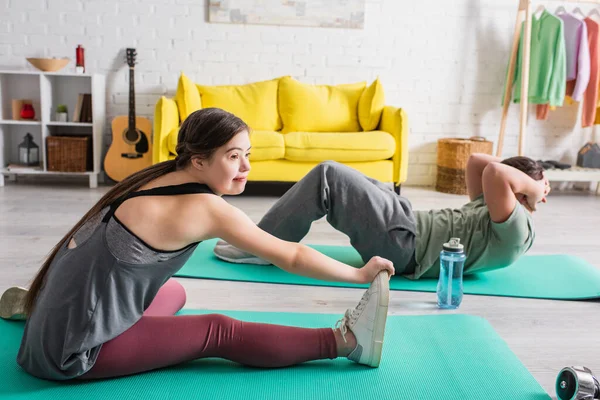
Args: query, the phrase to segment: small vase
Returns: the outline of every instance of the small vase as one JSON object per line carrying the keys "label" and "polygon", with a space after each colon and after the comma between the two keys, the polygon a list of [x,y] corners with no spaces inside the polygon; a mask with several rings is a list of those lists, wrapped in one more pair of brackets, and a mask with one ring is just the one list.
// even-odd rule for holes
{"label": "small vase", "polygon": [[57,112],[56,115],[56,121],[59,122],[67,122],[67,118],[68,114],[66,113],[61,112]]}
{"label": "small vase", "polygon": [[32,105],[30,104],[24,104],[21,110],[21,114],[20,115],[22,119],[34,119],[35,115],[35,111]]}

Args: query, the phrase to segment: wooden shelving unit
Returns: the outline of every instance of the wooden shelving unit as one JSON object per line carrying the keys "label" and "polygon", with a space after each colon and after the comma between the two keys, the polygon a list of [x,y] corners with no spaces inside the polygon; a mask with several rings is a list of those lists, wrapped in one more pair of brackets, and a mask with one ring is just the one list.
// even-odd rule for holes
{"label": "wooden shelving unit", "polygon": [[[18,175],[63,175],[88,176],[90,188],[97,187],[98,179],[101,169],[102,142],[106,117],[105,104],[105,77],[98,74],[52,73],[29,71],[0,71],[0,186],[4,186],[4,175],[13,178]],[[89,135],[92,139],[93,155],[92,170],[84,172],[63,172],[49,171],[47,167],[46,138],[53,135]],[[69,122],[60,122],[54,120],[56,105],[67,104],[69,120],[72,121],[78,98],[80,93],[91,93],[93,122],[89,123]],[[26,133],[31,133],[40,149],[40,164],[38,169],[9,169],[7,165],[18,162],[18,147]],[[12,120],[12,99],[28,99],[32,101],[36,114],[35,120]]]}

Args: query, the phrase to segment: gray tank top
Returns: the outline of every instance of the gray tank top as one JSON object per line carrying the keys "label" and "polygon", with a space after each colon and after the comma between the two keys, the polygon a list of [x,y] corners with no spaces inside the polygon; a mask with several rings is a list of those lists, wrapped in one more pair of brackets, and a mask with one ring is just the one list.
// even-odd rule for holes
{"label": "gray tank top", "polygon": [[27,320],[17,358],[18,364],[29,373],[40,378],[54,380],[72,379],[84,374],[92,368],[104,343],[118,336],[136,323],[151,303],[161,286],[182,267],[192,254],[199,243],[193,243],[186,247],[172,252],[153,249],[127,229],[128,234],[138,243],[145,245],[150,257],[136,257],[132,260],[116,253],[107,234],[107,228],[115,220],[114,213],[121,203],[132,197],[204,193],[213,194],[208,186],[197,183],[160,187],[131,193],[113,204],[89,236],[74,248],[68,249],[68,241],[58,251],[50,266],[43,286],[39,293],[34,310]]}

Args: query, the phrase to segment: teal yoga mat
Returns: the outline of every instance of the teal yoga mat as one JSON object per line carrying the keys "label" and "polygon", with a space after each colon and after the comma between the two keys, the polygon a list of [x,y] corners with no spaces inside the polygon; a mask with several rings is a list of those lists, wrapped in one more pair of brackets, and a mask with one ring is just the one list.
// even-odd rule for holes
{"label": "teal yoga mat", "polygon": [[[169,368],[127,377],[91,382],[51,382],[34,378],[20,369],[15,361],[24,323],[0,321],[0,372],[2,379],[0,398],[10,400],[140,399],[173,400],[193,399],[262,400],[269,399],[320,400],[339,399],[384,400],[391,399],[530,400],[545,400],[550,398],[487,321],[479,317],[455,314],[423,316],[388,316],[382,361],[378,370],[362,366],[344,359],[314,361],[293,367],[277,369],[261,369],[245,367],[224,360],[214,359],[199,360]],[[237,319],[310,327],[331,327],[340,315],[242,312],[222,312]],[[187,314],[204,313],[209,311],[188,311]]]}
{"label": "teal yoga mat", "polygon": [[[534,298],[579,300],[600,298],[600,269],[577,257],[566,255],[537,255],[522,257],[515,263],[507,268],[464,277],[464,293],[471,294]],[[222,261],[214,256],[213,251],[216,240],[210,240],[200,244],[190,259],[175,276],[194,278],[271,283],[323,286],[364,287],[368,286],[316,280],[288,273],[272,265],[266,266],[243,264],[234,264]],[[437,280],[425,279],[414,281],[395,275],[389,284],[392,290],[436,292]],[[363,266],[361,258],[353,248],[345,246],[331,246],[317,245],[312,247],[336,259],[351,265]]]}

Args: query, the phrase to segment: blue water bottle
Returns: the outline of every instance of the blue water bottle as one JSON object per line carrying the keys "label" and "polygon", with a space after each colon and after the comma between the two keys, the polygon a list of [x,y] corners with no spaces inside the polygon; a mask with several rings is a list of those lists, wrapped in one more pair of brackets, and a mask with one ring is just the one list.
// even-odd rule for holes
{"label": "blue water bottle", "polygon": [[443,249],[440,254],[440,270],[439,279],[437,287],[438,307],[444,309],[454,309],[458,308],[462,301],[463,295],[463,269],[466,256],[464,252],[464,247],[460,242],[460,238],[451,238],[449,242],[443,245]]}

